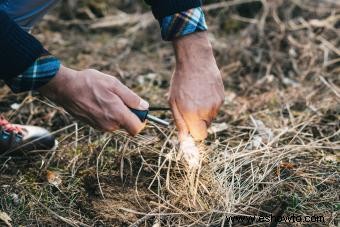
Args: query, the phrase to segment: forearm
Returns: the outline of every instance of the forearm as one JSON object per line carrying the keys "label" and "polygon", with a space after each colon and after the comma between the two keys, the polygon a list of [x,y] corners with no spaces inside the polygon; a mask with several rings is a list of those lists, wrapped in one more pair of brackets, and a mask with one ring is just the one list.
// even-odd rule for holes
{"label": "forearm", "polygon": [[48,53],[43,47],[40,42],[31,35],[25,31],[18,25],[4,12],[0,10],[0,79],[5,80],[6,84],[15,92],[19,92],[31,90],[36,90],[40,87],[49,82],[49,80],[55,76],[60,66],[60,61],[56,58]]}
{"label": "forearm", "polygon": [[177,66],[182,63],[184,62],[189,63],[196,60],[196,58],[204,56],[206,58],[213,58],[213,53],[211,44],[209,40],[208,41],[208,36],[207,32],[197,32],[187,36],[177,38],[172,41],[175,53],[176,60],[177,64]]}
{"label": "forearm", "polygon": [[23,72],[39,57],[40,57],[45,50],[38,40],[26,32],[21,29],[4,11],[0,11],[0,79],[6,79],[17,76]]}

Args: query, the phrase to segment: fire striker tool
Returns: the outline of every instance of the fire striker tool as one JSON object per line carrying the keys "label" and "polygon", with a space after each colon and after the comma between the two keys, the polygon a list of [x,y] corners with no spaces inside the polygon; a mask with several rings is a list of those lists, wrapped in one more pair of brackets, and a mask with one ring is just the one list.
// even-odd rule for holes
{"label": "fire striker tool", "polygon": [[128,108],[143,122],[145,122],[146,119],[153,122],[166,126],[169,126],[170,124],[170,123],[166,121],[155,116],[149,114],[149,111],[164,111],[170,109],[161,107],[163,108],[154,107],[156,108],[150,107],[149,110],[137,110],[132,108]]}

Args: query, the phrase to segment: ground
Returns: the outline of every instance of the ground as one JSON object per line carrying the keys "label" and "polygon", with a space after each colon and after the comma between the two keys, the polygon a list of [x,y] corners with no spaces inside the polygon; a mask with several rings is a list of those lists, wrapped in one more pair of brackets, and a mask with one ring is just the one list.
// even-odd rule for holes
{"label": "ground", "polygon": [[[213,47],[224,81],[226,99],[206,141],[200,145],[204,159],[199,171],[188,171],[183,161],[176,159],[178,145],[174,126],[167,129],[150,123],[138,137],[131,138],[122,131],[107,134],[97,131],[76,120],[59,107],[35,93],[13,94],[4,84],[0,83],[0,112],[13,122],[44,126],[54,132],[61,144],[56,151],[26,160],[0,156],[0,212],[5,212],[11,219],[14,226],[60,225],[83,226],[127,226],[133,224],[140,226],[173,225],[218,226],[227,224],[241,226],[246,224],[227,220],[230,215],[257,216],[282,215],[286,216],[297,215],[319,217],[314,223],[280,223],[272,221],[271,226],[303,225],[312,226],[339,226],[339,196],[340,104],[339,29],[340,6],[336,1],[272,0],[255,1],[245,4],[235,1],[207,1],[205,8]],[[50,14],[33,30],[33,34],[44,43],[50,52],[59,57],[65,65],[76,69],[95,68],[118,78],[152,104],[167,106],[166,94],[173,68],[175,63],[171,43],[161,42],[158,26],[144,4],[129,1],[87,0],[75,5],[70,3],[78,1],[65,1]],[[171,113],[160,113],[161,117],[171,120]],[[252,224],[266,226],[270,223],[262,221]]]}

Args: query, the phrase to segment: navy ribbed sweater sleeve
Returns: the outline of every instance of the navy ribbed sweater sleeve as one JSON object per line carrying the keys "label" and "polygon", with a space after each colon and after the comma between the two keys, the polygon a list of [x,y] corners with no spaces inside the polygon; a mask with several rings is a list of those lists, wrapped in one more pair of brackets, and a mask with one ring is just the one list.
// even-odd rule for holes
{"label": "navy ribbed sweater sleeve", "polygon": [[36,61],[45,51],[43,47],[40,42],[31,35],[22,29],[3,11],[0,10],[0,79],[9,79],[17,76],[22,73]]}
{"label": "navy ribbed sweater sleeve", "polygon": [[172,14],[183,12],[181,11],[186,11],[190,9],[195,8],[202,6],[202,0],[145,0],[145,2],[151,6],[153,14],[154,14],[155,18],[159,20],[167,16],[174,15]]}

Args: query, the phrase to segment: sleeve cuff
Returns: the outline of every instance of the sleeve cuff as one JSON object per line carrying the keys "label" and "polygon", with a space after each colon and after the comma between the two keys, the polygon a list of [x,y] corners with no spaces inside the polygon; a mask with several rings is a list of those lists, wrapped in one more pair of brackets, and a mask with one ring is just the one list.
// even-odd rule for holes
{"label": "sleeve cuff", "polygon": [[59,59],[51,55],[44,55],[39,58],[24,72],[21,75],[5,80],[6,84],[10,87],[12,91],[16,93],[33,90],[38,90],[42,86],[46,84],[56,75],[59,70],[61,64]]}
{"label": "sleeve cuff", "polygon": [[161,32],[163,40],[170,41],[176,38],[188,35],[197,32],[202,31],[206,31],[208,28],[206,24],[204,13],[201,7],[197,7],[189,10],[174,14],[174,15],[164,17],[160,20]]}

